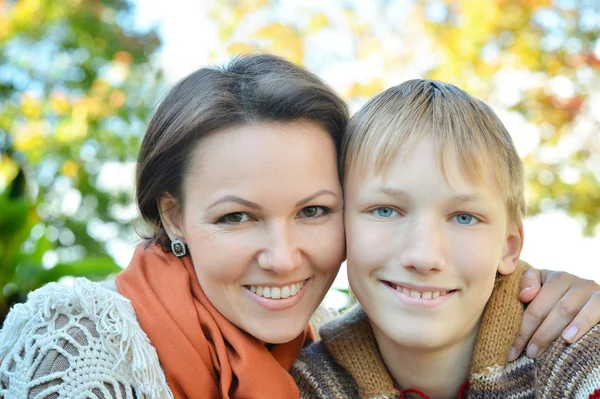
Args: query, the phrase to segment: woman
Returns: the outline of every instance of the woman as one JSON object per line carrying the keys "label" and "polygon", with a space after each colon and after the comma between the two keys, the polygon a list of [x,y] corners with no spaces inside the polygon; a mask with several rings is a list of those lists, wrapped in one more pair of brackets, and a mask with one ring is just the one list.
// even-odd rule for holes
{"label": "woman", "polygon": [[[147,243],[138,247],[130,265],[116,278],[116,287],[105,287],[79,279],[72,288],[51,284],[31,294],[27,303],[13,308],[0,335],[0,397],[75,397],[82,394],[104,398],[128,397],[183,398],[298,398],[297,388],[287,372],[306,340],[313,339],[308,320],[330,287],[345,253],[342,213],[343,201],[337,167],[339,145],[348,117],[344,102],[314,75],[279,58],[264,54],[237,58],[225,68],[203,68],[176,85],[160,104],[148,127],[138,158],[137,200],[142,216],[154,228]],[[544,306],[551,308],[575,282],[563,277],[542,292]],[[588,285],[567,302],[580,310],[599,287]],[[598,320],[598,315],[586,308],[587,317]]]}

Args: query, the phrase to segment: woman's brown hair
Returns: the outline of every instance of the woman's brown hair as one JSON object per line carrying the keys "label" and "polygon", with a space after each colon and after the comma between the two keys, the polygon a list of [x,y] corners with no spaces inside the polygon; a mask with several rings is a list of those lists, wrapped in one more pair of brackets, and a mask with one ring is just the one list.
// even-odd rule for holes
{"label": "woman's brown hair", "polygon": [[182,187],[188,167],[190,154],[202,138],[213,132],[230,127],[253,123],[288,122],[303,120],[317,123],[329,133],[338,152],[348,119],[347,106],[341,98],[315,75],[279,57],[265,54],[253,54],[236,57],[224,67],[209,67],[200,69],[182,80],[172,88],[159,105],[148,126],[139,151],[136,175],[136,199],[142,218],[153,228],[150,240],[159,243],[166,249],[170,245],[170,241],[162,225],[157,200],[165,195],[170,195],[182,205]]}

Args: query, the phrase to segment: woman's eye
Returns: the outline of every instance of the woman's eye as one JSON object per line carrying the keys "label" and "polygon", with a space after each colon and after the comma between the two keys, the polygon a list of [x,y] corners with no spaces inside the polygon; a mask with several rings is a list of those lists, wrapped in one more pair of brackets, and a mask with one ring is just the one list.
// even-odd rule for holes
{"label": "woman's eye", "polygon": [[465,225],[470,225],[480,222],[477,218],[472,215],[464,213],[460,214],[458,214],[452,217],[452,220],[456,221],[458,224]]}
{"label": "woman's eye", "polygon": [[371,212],[376,216],[380,218],[388,218],[393,217],[398,215],[398,212],[393,209],[389,207],[378,207]]}
{"label": "woman's eye", "polygon": [[324,215],[329,212],[328,208],[327,208],[320,206],[311,206],[303,208],[299,213],[299,216],[305,218],[316,218]]}
{"label": "woman's eye", "polygon": [[243,212],[235,212],[222,216],[218,221],[218,223],[233,224],[237,224],[245,222],[251,219],[250,218],[250,217],[247,213]]}

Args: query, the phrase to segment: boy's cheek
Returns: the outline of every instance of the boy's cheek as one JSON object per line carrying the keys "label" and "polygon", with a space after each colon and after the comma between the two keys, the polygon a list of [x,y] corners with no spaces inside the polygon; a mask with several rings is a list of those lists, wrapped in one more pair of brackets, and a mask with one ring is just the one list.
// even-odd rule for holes
{"label": "boy's cheek", "polygon": [[374,262],[382,261],[385,256],[386,240],[383,239],[381,229],[379,229],[371,223],[355,219],[353,220],[346,220],[346,227],[347,251],[348,267],[362,267]]}

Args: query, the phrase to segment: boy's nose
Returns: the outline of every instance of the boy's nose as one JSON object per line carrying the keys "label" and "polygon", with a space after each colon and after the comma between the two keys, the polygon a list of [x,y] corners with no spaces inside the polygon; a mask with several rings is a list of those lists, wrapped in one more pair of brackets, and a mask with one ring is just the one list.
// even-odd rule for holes
{"label": "boy's nose", "polygon": [[424,274],[443,270],[446,266],[446,259],[444,247],[444,238],[441,226],[433,220],[419,220],[414,223],[412,228],[409,233],[404,236],[404,243],[400,245],[402,252],[400,259],[403,267],[415,269],[417,271]]}
{"label": "boy's nose", "polygon": [[284,226],[278,226],[272,228],[268,235],[267,244],[263,250],[258,254],[258,263],[261,268],[272,271],[278,274],[284,274],[289,273],[301,266],[303,261],[301,251],[299,247],[294,233],[291,228]]}

